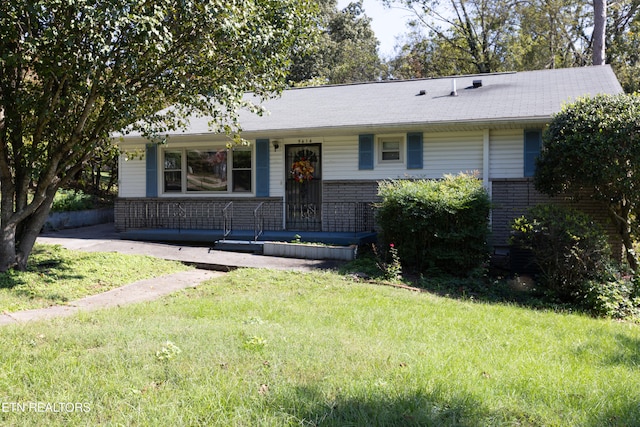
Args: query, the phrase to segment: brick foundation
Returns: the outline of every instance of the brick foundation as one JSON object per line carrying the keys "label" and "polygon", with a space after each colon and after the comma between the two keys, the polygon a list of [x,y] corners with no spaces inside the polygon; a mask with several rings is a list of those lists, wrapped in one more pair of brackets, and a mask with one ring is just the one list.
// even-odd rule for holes
{"label": "brick foundation", "polygon": [[528,208],[541,203],[550,203],[575,208],[588,214],[601,225],[608,234],[613,253],[620,259],[622,252],[622,245],[616,229],[610,220],[606,208],[602,203],[584,198],[577,202],[568,198],[558,197],[551,198],[536,191],[532,179],[506,179],[492,181],[492,202],[494,206],[492,213],[492,241],[495,248],[508,246],[511,222],[525,213]]}

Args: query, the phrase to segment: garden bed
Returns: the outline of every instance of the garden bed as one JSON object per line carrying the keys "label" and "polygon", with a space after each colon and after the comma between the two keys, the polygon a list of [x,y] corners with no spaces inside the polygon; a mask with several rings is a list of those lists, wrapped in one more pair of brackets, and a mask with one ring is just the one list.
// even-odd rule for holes
{"label": "garden bed", "polygon": [[350,261],[355,259],[357,251],[357,245],[343,246],[324,245],[300,243],[276,242],[264,242],[263,249],[263,255],[274,256],[303,259],[329,259]]}

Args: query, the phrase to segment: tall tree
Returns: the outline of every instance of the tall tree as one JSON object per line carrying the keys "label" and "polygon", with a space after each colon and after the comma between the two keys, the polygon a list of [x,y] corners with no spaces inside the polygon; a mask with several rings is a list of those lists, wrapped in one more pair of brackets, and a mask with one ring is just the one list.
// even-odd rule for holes
{"label": "tall tree", "polygon": [[[469,63],[474,65],[474,72],[524,70],[584,66],[605,61],[613,66],[627,91],[637,90],[640,86],[640,65],[637,59],[640,0],[622,0],[606,4],[605,0],[502,0],[495,2],[483,0],[381,0],[387,4],[399,5],[415,12],[416,24],[423,31],[413,31],[406,39],[391,64],[393,76],[402,75],[413,68],[419,71],[429,70],[429,76],[449,74],[453,70],[469,69]],[[423,63],[418,67],[418,57]]]}
{"label": "tall tree", "polygon": [[513,35],[508,48],[514,61],[512,66],[512,70],[527,70],[571,67],[588,65],[591,61],[589,50],[593,17],[592,7],[587,0],[530,0],[517,3],[515,8],[518,18],[517,28]]}
{"label": "tall tree", "polygon": [[319,0],[321,12],[318,17],[317,24],[320,33],[310,50],[303,51],[294,58],[294,63],[289,78],[294,84],[322,83],[336,84],[379,80],[387,75],[378,54],[377,48],[379,43],[370,25],[371,19],[367,17],[361,0],[351,3],[341,11],[337,9],[337,0]]}
{"label": "tall tree", "polygon": [[607,14],[607,0],[593,0],[594,15],[593,44],[593,65],[603,65],[605,60],[605,42]]}
{"label": "tall tree", "polygon": [[414,25],[412,31],[404,36],[400,45],[396,47],[396,56],[388,60],[389,74],[396,79],[431,78],[442,76],[473,74],[478,73],[477,69],[469,60],[465,52],[454,48],[447,42],[437,37],[433,38],[426,36],[419,27]]}
{"label": "tall tree", "polygon": [[[397,4],[414,12],[416,19],[413,25],[420,25],[427,30],[427,39],[438,44],[438,51],[451,53],[447,56],[456,55],[466,64],[470,64],[476,73],[486,73],[500,71],[502,65],[505,61],[505,56],[508,52],[505,49],[517,22],[516,17],[512,12],[516,0],[453,0],[443,5],[439,0],[382,0],[386,5]],[[458,67],[465,67],[462,63]]]}
{"label": "tall tree", "polygon": [[[110,134],[131,124],[149,137],[185,125],[185,117],[192,113],[211,115],[213,128],[234,135],[238,130],[237,111],[243,104],[243,92],[252,91],[264,99],[283,89],[292,52],[305,43],[310,29],[312,2],[308,0],[206,0],[199,1],[147,0],[16,0],[0,2],[0,272],[13,268],[24,269],[36,238],[46,218],[56,191],[82,169],[96,147],[110,143]],[[257,111],[259,107],[244,105]]]}
{"label": "tall tree", "polygon": [[626,0],[613,3],[607,6],[606,57],[606,62],[612,65],[618,78],[626,92],[631,93],[640,91],[640,0]]}

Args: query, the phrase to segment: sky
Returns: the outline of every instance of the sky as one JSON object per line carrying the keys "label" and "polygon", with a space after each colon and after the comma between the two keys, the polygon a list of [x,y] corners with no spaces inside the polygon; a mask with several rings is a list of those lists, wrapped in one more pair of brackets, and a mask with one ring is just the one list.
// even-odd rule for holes
{"label": "sky", "polygon": [[[396,8],[389,9],[384,7],[381,0],[363,0],[363,6],[366,15],[372,19],[371,26],[377,37],[380,42],[379,51],[381,57],[388,58],[393,54],[394,50],[396,36],[404,34],[408,32],[406,23],[411,16],[410,12]],[[342,9],[348,5],[352,0],[338,0],[338,8]]]}

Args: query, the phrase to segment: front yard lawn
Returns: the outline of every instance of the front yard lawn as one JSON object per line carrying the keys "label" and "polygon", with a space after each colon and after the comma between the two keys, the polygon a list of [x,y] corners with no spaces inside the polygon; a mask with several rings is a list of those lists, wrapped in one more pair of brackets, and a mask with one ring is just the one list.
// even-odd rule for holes
{"label": "front yard lawn", "polygon": [[110,290],[139,280],[160,276],[184,270],[189,268],[178,262],[162,260],[148,256],[128,255],[113,253],[89,253],[67,250],[59,246],[36,244],[29,260],[27,272],[11,271],[0,275],[0,312],[9,312],[64,304],[71,301]]}
{"label": "front yard lawn", "polygon": [[75,402],[62,411],[20,411],[8,404],[0,412],[0,425],[148,425],[291,426],[310,425],[449,426],[628,426],[640,424],[640,330],[637,325],[546,311],[536,311],[505,304],[487,304],[362,283],[334,273],[300,273],[241,269],[205,284],[149,303],[81,314],[71,318],[4,327],[0,340],[0,398],[3,403],[40,402]]}

